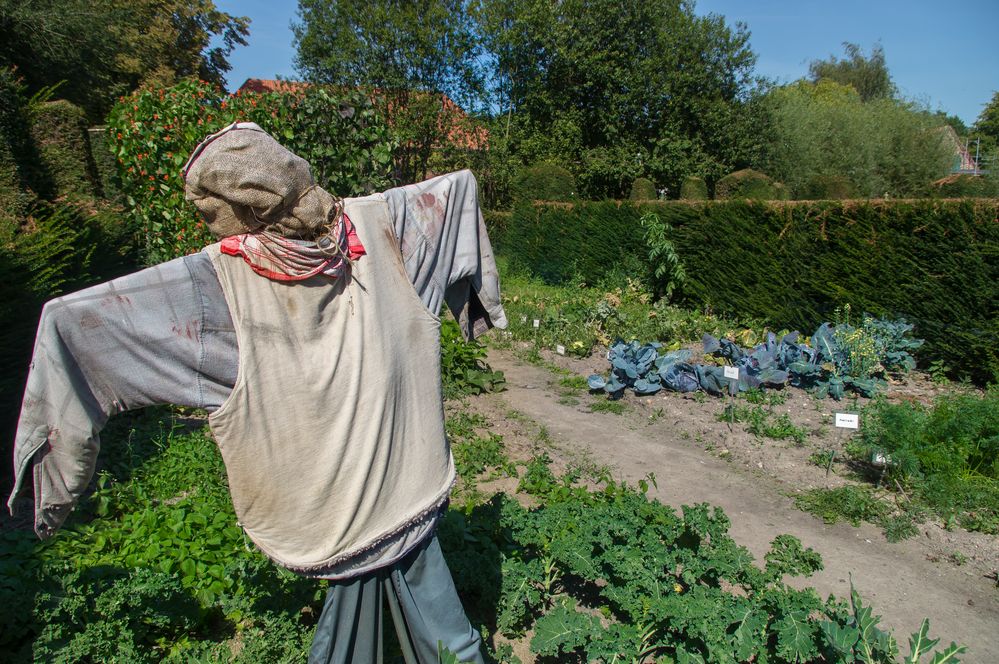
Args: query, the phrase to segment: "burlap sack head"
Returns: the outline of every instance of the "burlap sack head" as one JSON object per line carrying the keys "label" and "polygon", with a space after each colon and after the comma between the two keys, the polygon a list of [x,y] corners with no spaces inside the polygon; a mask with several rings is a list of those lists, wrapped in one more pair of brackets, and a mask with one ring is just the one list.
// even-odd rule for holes
{"label": "burlap sack head", "polygon": [[324,229],[337,200],[314,183],[308,162],[286,149],[254,123],[236,123],[205,139],[195,150],[185,167],[186,198],[195,204],[214,236],[220,238],[243,233],[267,230],[289,237],[313,239]]}

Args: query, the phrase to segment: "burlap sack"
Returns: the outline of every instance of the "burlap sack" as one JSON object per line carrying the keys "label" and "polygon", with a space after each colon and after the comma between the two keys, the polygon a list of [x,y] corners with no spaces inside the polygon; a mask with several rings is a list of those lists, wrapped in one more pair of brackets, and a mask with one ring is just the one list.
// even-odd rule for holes
{"label": "burlap sack", "polygon": [[315,184],[308,162],[289,151],[254,123],[236,123],[206,138],[194,151],[185,168],[186,198],[195,204],[211,232],[218,238],[265,229],[289,237],[313,239],[324,229],[337,202],[333,196]]}

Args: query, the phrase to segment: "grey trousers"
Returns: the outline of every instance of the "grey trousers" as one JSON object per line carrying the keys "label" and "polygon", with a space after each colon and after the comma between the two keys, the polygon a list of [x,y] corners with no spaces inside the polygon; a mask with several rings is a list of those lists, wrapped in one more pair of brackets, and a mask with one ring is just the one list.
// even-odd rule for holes
{"label": "grey trousers", "polygon": [[482,663],[481,637],[471,626],[462,607],[435,533],[416,549],[394,565],[348,581],[332,582],[309,654],[309,664],[380,664],[383,660],[382,646],[383,602],[388,605],[406,664],[433,664],[438,662],[438,644],[445,646],[463,662]]}

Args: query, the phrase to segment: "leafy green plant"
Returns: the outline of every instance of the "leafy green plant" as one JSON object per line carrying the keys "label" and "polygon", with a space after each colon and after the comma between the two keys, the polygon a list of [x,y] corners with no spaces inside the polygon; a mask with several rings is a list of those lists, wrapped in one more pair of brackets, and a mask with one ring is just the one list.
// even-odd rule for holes
{"label": "leafy green plant", "polygon": [[653,267],[653,274],[657,282],[657,292],[667,303],[677,293],[681,290],[686,280],[686,273],[685,268],[670,237],[672,233],[672,228],[661,220],[659,216],[652,212],[647,212],[641,217],[640,222],[644,232],[644,238],[647,245],[649,262]]}
{"label": "leafy green plant", "polygon": [[912,402],[894,404],[882,399],[875,400],[863,411],[864,425],[859,443],[852,449],[854,457],[866,463],[877,455],[887,461],[884,472],[890,486],[896,482],[898,487],[907,487],[914,497],[943,519],[954,518],[967,528],[993,534],[999,531],[999,402],[999,390],[991,388],[982,394],[957,394],[940,397],[931,408]]}
{"label": "leafy green plant", "polygon": [[386,125],[365,93],[359,90],[334,92],[318,85],[289,92],[227,96],[219,89],[202,81],[185,80],[167,89],[142,89],[116,103],[108,118],[108,138],[117,163],[128,214],[144,237],[146,262],[155,263],[197,251],[212,240],[194,207],[185,200],[182,168],[195,146],[205,137],[236,121],[254,121],[293,151],[310,162],[318,184],[340,196],[365,194],[389,186],[393,147]]}
{"label": "leafy green plant", "polygon": [[486,354],[485,348],[475,340],[465,340],[457,323],[451,319],[445,319],[441,325],[441,364],[443,389],[445,398],[456,398],[467,395],[503,390],[506,382],[502,372],[492,370],[484,361]]}
{"label": "leafy green plant", "polygon": [[776,416],[771,412],[764,409],[760,404],[751,408],[730,405],[717,417],[720,421],[741,422],[747,423],[747,431],[757,436],[777,440],[791,439],[798,446],[804,445],[808,435],[808,430],[793,424],[788,414],[784,413]]}

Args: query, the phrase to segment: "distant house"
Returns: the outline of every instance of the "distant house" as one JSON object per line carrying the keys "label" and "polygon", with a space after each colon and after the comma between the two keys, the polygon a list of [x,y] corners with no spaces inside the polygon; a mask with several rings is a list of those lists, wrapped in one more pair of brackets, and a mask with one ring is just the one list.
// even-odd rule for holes
{"label": "distant house", "polygon": [[[438,115],[441,132],[446,134],[447,139],[446,143],[451,146],[472,151],[487,149],[489,136],[488,129],[469,119],[463,109],[445,94],[441,93]],[[313,85],[305,82],[250,78],[237,90],[237,94],[244,93],[297,92]],[[417,92],[416,95],[424,96],[430,94]],[[375,90],[372,95],[376,97],[379,91]],[[390,115],[392,110],[390,103],[388,109]],[[443,143],[433,147],[443,147]]]}

